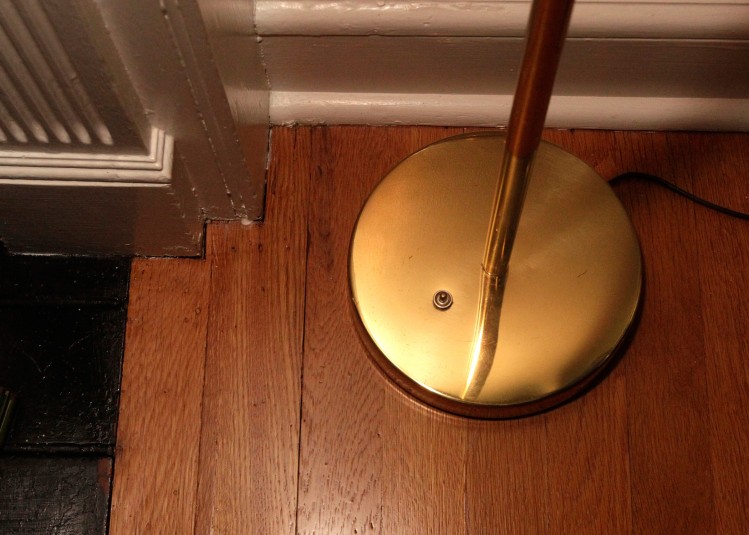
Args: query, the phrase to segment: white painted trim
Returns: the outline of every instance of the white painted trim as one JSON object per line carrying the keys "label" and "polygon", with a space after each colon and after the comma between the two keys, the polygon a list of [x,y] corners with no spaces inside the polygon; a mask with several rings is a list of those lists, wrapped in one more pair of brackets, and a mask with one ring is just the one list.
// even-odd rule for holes
{"label": "white painted trim", "polygon": [[[29,150],[113,152],[115,147],[122,152],[143,151],[145,141],[140,134],[149,132],[140,129],[116,93],[103,82],[112,76],[111,66],[102,62],[99,50],[78,16],[72,15],[78,11],[71,0],[26,0],[22,2],[0,1],[0,94],[4,102],[0,108],[0,126],[10,133],[4,143],[8,149]],[[61,24],[61,14],[65,15],[65,22]]]}
{"label": "white painted trim", "polygon": [[[229,219],[242,218],[257,219],[262,217],[266,144],[267,115],[263,107],[262,92],[244,93],[251,101],[243,99],[235,103],[242,107],[243,119],[257,116],[257,128],[247,128],[247,123],[235,124],[224,87],[219,52],[231,44],[235,44],[233,60],[249,74],[261,69],[259,53],[247,44],[254,43],[252,20],[240,20],[234,29],[244,28],[239,36],[226,33],[211,15],[205,22],[198,0],[137,0],[106,2],[95,0],[75,0],[76,4],[85,4],[90,19],[100,20],[103,24],[91,24],[101,35],[101,39],[110,41],[114,46],[107,58],[122,64],[137,98],[134,105],[146,110],[149,124],[160,128],[173,135],[200,207],[208,218]],[[228,2],[213,2],[212,7],[219,12]],[[254,137],[243,136],[245,128],[251,130]],[[239,13],[229,8],[226,16]],[[246,81],[244,88],[256,89]],[[250,175],[246,161],[253,167]],[[242,12],[249,14],[252,10],[245,8]]]}
{"label": "white painted trim", "polygon": [[160,169],[164,166],[162,161],[166,136],[163,130],[153,128],[150,137],[148,154],[122,154],[117,152],[107,153],[53,152],[45,152],[10,150],[0,150],[0,176],[2,176],[2,166],[9,165],[53,167],[51,166],[68,167],[100,167],[104,166],[139,169]]}
{"label": "white painted trim", "polygon": [[205,219],[262,218],[268,123],[265,77],[254,32],[252,0],[217,2],[213,0],[131,0],[127,2],[88,0],[0,0],[0,199],[0,241],[13,253],[199,255]]}
{"label": "white painted trim", "polygon": [[171,181],[174,146],[174,139],[162,130],[153,128],[151,137],[149,154],[139,155],[68,153],[49,153],[0,150],[0,184],[13,182],[22,179],[33,182],[45,183],[50,180],[81,182],[108,182],[167,183]]}
{"label": "white painted trim", "polygon": [[[372,125],[409,124],[453,126],[498,126],[507,124],[512,99],[512,95],[476,95],[365,93],[271,92],[270,115],[272,124],[368,124]],[[553,96],[546,122],[548,127],[626,129],[749,131],[749,99],[571,96]]]}
{"label": "white painted trim", "polygon": [[[256,0],[256,26],[259,36],[324,35],[362,35],[519,37],[524,35],[531,0],[422,1],[392,0]],[[655,0],[634,2],[617,0],[578,0],[574,10],[569,33],[569,37],[635,38],[749,39],[749,3],[745,0]]]}
{"label": "white painted trim", "polygon": [[[173,157],[169,157],[170,167],[163,170],[169,172],[171,179],[167,182],[95,181],[90,176],[83,180],[69,180],[14,178],[0,180],[0,237],[7,248],[15,253],[74,254],[118,254],[196,256],[201,254],[203,240],[204,218],[178,148]],[[171,150],[172,144],[165,138],[164,148]]]}
{"label": "white painted trim", "polygon": [[89,191],[94,191],[98,189],[121,190],[158,190],[170,193],[172,189],[169,183],[144,183],[130,182],[102,181],[100,182],[88,180],[58,180],[54,179],[48,180],[26,179],[6,179],[0,178],[0,185],[4,186],[23,187],[29,186],[35,188],[43,187],[68,188],[84,188]]}

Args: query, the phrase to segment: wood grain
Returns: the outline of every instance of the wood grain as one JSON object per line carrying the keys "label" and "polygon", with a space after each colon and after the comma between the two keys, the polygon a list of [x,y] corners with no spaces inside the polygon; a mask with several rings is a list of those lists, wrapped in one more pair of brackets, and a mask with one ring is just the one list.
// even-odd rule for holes
{"label": "wood grain", "polygon": [[[701,280],[696,265],[701,244],[696,238],[697,213],[694,204],[650,184],[630,183],[618,187],[640,236],[645,266],[645,298],[638,332],[622,363],[627,385],[627,407],[633,522],[634,532],[714,533],[712,482],[708,425],[708,401],[705,378],[708,354],[701,318],[703,309]],[[616,137],[621,169],[633,168],[646,169],[693,190],[690,161],[699,156],[700,137],[687,138],[681,134],[660,134]]]}
{"label": "wood grain", "polygon": [[132,263],[130,295],[115,463],[115,474],[110,525],[110,534],[171,533],[192,534],[195,519],[205,347],[209,302],[210,264],[204,261],[167,259],[137,259]]}
{"label": "wood grain", "polygon": [[[749,406],[749,282],[749,222],[730,219],[700,208],[695,238],[701,245],[698,251],[698,271],[703,291],[703,307],[702,322],[704,326],[707,364],[706,377],[708,397],[709,435],[711,450],[709,465],[712,472],[715,531],[719,533],[745,533],[749,527],[749,429],[746,423]],[[749,163],[747,144],[741,137],[732,136],[715,147],[707,139],[700,152],[704,155],[695,159],[695,188],[702,195],[738,210],[749,212],[749,187],[746,180]]]}
{"label": "wood grain", "polygon": [[[371,363],[354,326],[347,285],[347,257],[350,234],[361,206],[382,175],[402,158],[431,141],[463,130],[419,127],[275,128],[267,220],[263,225],[213,224],[209,229],[207,262],[142,260],[134,263],[112,525],[115,534],[151,530],[184,533],[206,533],[532,533],[746,533],[749,529],[749,434],[746,423],[749,395],[749,222],[727,219],[647,183],[633,181],[614,185],[641,239],[646,279],[640,320],[618,364],[588,393],[553,411],[521,420],[485,422],[456,418],[425,407],[394,387]],[[606,178],[627,170],[651,171],[718,202],[749,212],[749,134],[729,134],[545,131],[545,138],[577,154]],[[208,340],[204,393],[200,346]],[[210,301],[210,320],[193,312]]]}
{"label": "wood grain", "polygon": [[[503,422],[462,421],[430,410],[397,391],[371,368],[346,309],[346,250],[357,212],[380,176],[397,161],[432,138],[455,132],[442,129],[338,127],[314,130],[313,156],[319,165],[312,192],[299,503],[299,532],[460,533],[586,533],[739,532],[746,527],[747,483],[745,479],[747,433],[739,422],[749,403],[745,359],[747,355],[746,252],[740,245],[749,238],[746,222],[729,222],[651,185],[633,182],[615,186],[640,236],[646,268],[646,288],[640,322],[622,360],[590,393],[552,412],[522,420]],[[647,170],[715,198],[732,199],[716,183],[734,180],[733,197],[748,195],[738,176],[749,169],[745,156],[730,156],[747,150],[747,135],[546,131],[545,137],[578,155],[607,178],[626,170]],[[718,261],[724,267],[703,276]],[[711,232],[721,232],[721,240],[710,239]],[[712,362],[722,354],[726,362]]]}
{"label": "wood grain", "polygon": [[[467,421],[426,407],[394,388],[387,387],[383,401],[383,421],[380,432],[383,443],[382,472],[382,494],[383,516],[381,533],[450,533],[456,535],[464,533],[466,465],[463,461],[467,448]],[[436,128],[405,132],[402,141],[396,135],[391,150],[399,160],[405,155],[400,151],[406,150],[410,153],[437,140],[460,132],[459,130]],[[370,173],[367,178],[376,185],[378,177]],[[384,378],[371,376],[371,381],[383,382]],[[353,226],[343,231],[349,239]],[[384,132],[386,136],[382,142],[384,146],[391,137]],[[368,166],[375,172],[375,166]]]}
{"label": "wood grain", "polygon": [[318,164],[311,191],[310,236],[308,266],[302,433],[300,461],[299,533],[368,533],[453,532],[463,516],[465,422],[425,409],[389,386],[372,365],[357,337],[351,317],[347,281],[347,254],[350,234],[362,203],[382,174],[415,149],[439,137],[462,131],[458,129],[340,129],[313,129],[313,157]]}
{"label": "wood grain", "polygon": [[307,188],[310,160],[309,130],[285,130],[274,134],[274,148],[285,157],[274,160],[268,179],[266,219],[262,225],[214,224],[209,228],[207,248],[212,267],[211,292],[211,313],[208,331],[196,533],[246,533],[293,534],[295,530],[303,332],[307,231]]}

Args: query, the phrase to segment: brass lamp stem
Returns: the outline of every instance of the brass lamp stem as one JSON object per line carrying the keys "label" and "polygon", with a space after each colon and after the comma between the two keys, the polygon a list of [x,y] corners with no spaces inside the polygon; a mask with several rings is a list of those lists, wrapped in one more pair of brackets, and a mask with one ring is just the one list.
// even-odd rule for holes
{"label": "brass lamp stem", "polygon": [[484,251],[482,284],[477,313],[470,369],[461,399],[474,400],[480,395],[493,365],[499,341],[498,333],[504,291],[510,258],[524,203],[534,156],[539,145],[556,73],[573,5],[573,0],[534,0],[531,10],[526,47],[509,122],[507,138],[494,197],[492,213]]}
{"label": "brass lamp stem", "polygon": [[526,45],[507,134],[470,133],[433,143],[406,158],[383,178],[362,209],[353,232],[349,255],[349,283],[362,339],[375,363],[394,383],[426,403],[457,414],[483,418],[505,418],[535,414],[572,398],[608,367],[635,317],[642,285],[641,252],[631,222],[615,193],[593,169],[561,148],[540,140],[574,0],[533,0]]}
{"label": "brass lamp stem", "polygon": [[573,6],[574,0],[534,0],[529,20],[527,41],[509,122],[504,154],[498,182],[495,192],[491,220],[487,237],[483,263],[483,268],[490,277],[502,277],[506,272],[524,201],[533,157],[539,145],[556,73]]}

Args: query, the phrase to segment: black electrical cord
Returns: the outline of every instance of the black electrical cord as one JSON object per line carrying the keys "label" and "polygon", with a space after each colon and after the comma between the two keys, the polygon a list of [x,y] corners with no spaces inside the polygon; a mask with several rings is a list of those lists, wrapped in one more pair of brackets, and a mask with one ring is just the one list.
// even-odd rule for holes
{"label": "black electrical cord", "polygon": [[695,195],[690,192],[685,190],[674,184],[654,175],[638,172],[627,172],[616,176],[609,181],[610,185],[620,181],[630,179],[638,179],[648,181],[668,189],[690,200],[703,206],[729,216],[745,220],[749,220],[749,213],[742,212],[733,210],[724,206],[718,205]]}

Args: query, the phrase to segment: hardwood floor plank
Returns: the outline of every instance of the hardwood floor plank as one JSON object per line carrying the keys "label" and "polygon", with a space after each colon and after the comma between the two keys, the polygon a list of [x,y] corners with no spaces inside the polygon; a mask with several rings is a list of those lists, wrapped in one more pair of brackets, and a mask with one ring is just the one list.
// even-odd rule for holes
{"label": "hardwood floor plank", "polygon": [[[345,251],[356,214],[373,183],[364,186],[346,181],[350,175],[372,181],[405,154],[389,156],[388,141],[371,132],[334,128],[319,131],[320,149],[315,151],[321,163],[313,199],[304,398],[300,506],[300,532],[333,531],[354,527],[384,532],[439,526],[476,533],[496,532],[561,533],[712,531],[715,526],[712,459],[716,460],[709,432],[721,427],[708,407],[708,390],[704,380],[713,341],[703,328],[702,310],[706,306],[695,266],[700,240],[695,238],[701,223],[693,205],[649,184],[633,183],[616,185],[641,237],[646,266],[646,291],[641,324],[621,361],[593,391],[557,411],[515,422],[467,422],[465,432],[460,424],[449,426],[443,416],[407,399],[380,386],[361,363],[364,354],[351,330],[341,329],[341,312],[346,303]],[[547,131],[546,138],[577,154],[607,178],[623,171],[638,169],[654,172],[690,188],[708,153],[705,144],[714,134],[687,134]],[[465,520],[431,523],[421,520],[424,502],[398,493],[421,483],[432,489],[433,474],[428,470],[451,454],[456,462],[461,443],[465,449],[465,472],[456,469],[442,478],[443,490],[464,477],[466,496],[431,497],[431,510],[464,504]],[[408,140],[411,151],[427,144],[420,129],[391,130],[386,134]],[[732,431],[736,441],[726,448],[725,471],[744,462],[735,446],[745,439],[740,429]],[[742,504],[744,483],[716,481],[721,492],[733,492],[735,505]],[[733,363],[735,401],[743,395],[744,372]],[[743,520],[726,505],[723,513],[729,525]],[[450,445],[439,452],[430,445],[437,435]],[[744,323],[736,322],[734,340],[745,340]],[[407,429],[423,429],[406,442]],[[744,304],[734,304],[736,314],[745,315]],[[337,440],[345,444],[324,451],[325,446]],[[360,519],[375,519],[367,527]]]}
{"label": "hardwood floor plank", "polygon": [[319,165],[312,179],[307,296],[298,532],[303,533],[460,533],[464,530],[463,505],[464,482],[462,464],[465,434],[461,423],[427,410],[392,388],[369,361],[354,328],[347,282],[348,245],[355,220],[367,195],[387,170],[424,143],[463,130],[457,129],[416,129],[341,127],[313,130],[313,157]]}
{"label": "hardwood floor plank", "polygon": [[553,534],[575,534],[632,533],[632,521],[628,436],[626,402],[626,376],[621,368],[617,368],[598,385],[579,399],[546,415],[545,474],[547,493],[547,532]]}
{"label": "hardwood floor plank", "polygon": [[285,157],[275,159],[269,172],[265,223],[244,226],[237,222],[229,224],[212,224],[209,228],[207,247],[212,266],[211,303],[206,364],[198,507],[196,533],[248,533],[291,534],[295,533],[304,305],[307,234],[307,185],[310,163],[309,129],[276,129],[273,135],[274,150]]}
{"label": "hardwood floor plank", "polygon": [[[705,379],[709,356],[701,317],[705,307],[697,263],[700,247],[696,232],[698,218],[694,204],[667,191],[647,183],[633,181],[616,188],[633,220],[641,241],[645,266],[645,298],[637,333],[621,364],[626,375],[633,524],[635,533],[714,533],[713,488],[709,431],[708,396]],[[629,169],[642,169],[693,190],[692,173],[700,158],[700,136],[671,133],[618,133],[616,137],[618,172]]]}
{"label": "hardwood floor plank", "polygon": [[[414,400],[388,383],[384,397],[382,437],[383,443],[382,469],[383,515],[381,533],[415,534],[428,533],[449,533],[455,535],[466,533],[465,511],[466,507],[466,479],[467,421],[432,409]],[[420,128],[403,131],[399,129],[381,132],[393,146],[392,152],[402,159],[402,150],[407,150],[408,154],[447,136],[462,133],[461,129]],[[370,178],[375,186],[382,176],[371,173]],[[388,382],[384,377],[377,377],[379,381]]]}
{"label": "hardwood floor plank", "polygon": [[132,264],[130,295],[117,440],[114,484],[110,525],[111,535],[127,535],[152,532],[191,534],[194,525],[201,423],[200,419],[209,299],[210,265],[205,261],[168,259],[135,259]]}
{"label": "hardwood floor plank", "polygon": [[[749,222],[726,219],[648,183],[633,181],[614,185],[642,240],[646,282],[640,321],[621,360],[600,383],[582,397],[546,414],[513,421],[476,421],[450,416],[422,405],[393,386],[371,363],[355,328],[347,281],[348,246],[354,222],[364,201],[386,171],[415,150],[462,129],[423,127],[274,128],[267,219],[263,225],[211,224],[208,233],[208,261],[142,260],[134,261],[114,486],[112,532],[225,533],[461,533],[481,535],[488,533],[746,533],[749,528],[749,433],[745,424],[749,398]],[[545,137],[582,158],[606,178],[627,170],[649,171],[721,203],[749,212],[749,134],[547,131]]]}
{"label": "hardwood floor plank", "polygon": [[[346,283],[347,228],[367,192],[368,169],[356,163],[360,157],[383,151],[381,147],[353,132],[347,145],[342,147],[334,142],[341,136],[328,129],[314,129],[312,144],[316,168],[311,178],[311,207],[309,217],[309,244],[306,311],[298,516],[298,533],[380,533],[382,528],[381,488],[382,466],[382,439],[376,434],[382,423],[383,384],[376,379],[351,324]],[[342,151],[352,160],[344,166]]]}
{"label": "hardwood floor plank", "polygon": [[[622,363],[626,354],[601,382],[579,399],[546,415],[546,451],[545,455],[548,510],[548,533],[631,533],[633,524],[631,494],[626,368]],[[606,178],[613,176],[616,153],[613,132],[571,131],[546,130],[544,137],[580,158]]]}
{"label": "hardwood floor plank", "polygon": [[[698,259],[699,274],[703,291],[703,320],[708,355],[706,377],[709,397],[710,435],[712,448],[711,463],[713,473],[716,532],[724,534],[746,534],[749,524],[749,429],[746,422],[749,409],[749,246],[749,223],[705,210],[700,210],[696,239],[700,244]],[[732,136],[704,149],[710,155],[695,173],[699,194],[732,208],[749,213],[749,185],[746,179],[749,174],[749,140],[744,136]]]}
{"label": "hardwood floor plank", "polygon": [[[547,533],[628,533],[632,531],[632,513],[631,506],[626,377],[623,366],[616,366],[594,388],[579,399],[545,415],[546,432],[545,454],[548,517],[546,529]],[[573,131],[547,130],[543,137],[577,156],[597,170],[604,177],[610,178],[614,173],[615,156],[613,132]]]}
{"label": "hardwood floor plank", "polygon": [[465,486],[466,472],[467,422],[460,418],[438,412],[423,406],[390,387],[386,395],[383,454],[382,502],[385,506],[381,533],[401,533],[405,534],[436,533],[466,534],[465,512],[466,504]]}
{"label": "hardwood floor plank", "polygon": [[[605,384],[563,407],[545,414],[518,421],[472,423],[470,430],[468,497],[471,533],[624,533],[630,531],[631,523],[628,446],[627,440],[626,387],[622,371],[617,369],[604,379]],[[549,131],[544,134],[545,139],[583,158],[605,150],[610,133],[597,132],[592,137],[589,132]]]}
{"label": "hardwood floor plank", "polygon": [[541,415],[519,420],[499,421],[470,421],[466,463],[467,479],[466,488],[467,532],[471,534],[495,533],[520,534],[534,534],[546,532],[548,509],[546,490],[546,470],[544,457],[546,441],[545,417]]}

